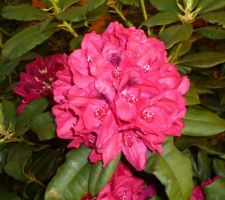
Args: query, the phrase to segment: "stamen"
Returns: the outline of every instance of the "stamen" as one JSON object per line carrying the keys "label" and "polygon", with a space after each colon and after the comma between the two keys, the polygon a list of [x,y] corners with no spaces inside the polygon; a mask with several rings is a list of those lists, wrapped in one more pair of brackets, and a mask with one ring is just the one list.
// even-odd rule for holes
{"label": "stamen", "polygon": [[130,147],[133,145],[133,141],[132,136],[130,132],[125,132],[123,135],[123,142],[125,146]]}
{"label": "stamen", "polygon": [[40,82],[39,78],[35,76],[34,77],[34,78],[36,82]]}
{"label": "stamen", "polygon": [[144,70],[144,72],[148,72],[150,70],[151,66],[149,65],[145,65],[145,67],[144,65],[142,69]]}
{"label": "stamen", "polygon": [[106,106],[103,106],[96,108],[94,112],[94,114],[96,118],[102,121],[107,113],[108,112],[108,108]]}
{"label": "stamen", "polygon": [[153,118],[154,114],[154,113],[149,110],[149,108],[147,108],[143,110],[141,114],[141,117],[145,120],[149,120]]}
{"label": "stamen", "polygon": [[47,74],[48,72],[47,68],[43,68],[45,69],[39,69],[39,73],[43,75],[43,74]]}
{"label": "stamen", "polygon": [[117,68],[112,72],[113,77],[115,78],[119,78],[121,76],[121,72],[122,72],[120,68],[119,67],[115,67]]}

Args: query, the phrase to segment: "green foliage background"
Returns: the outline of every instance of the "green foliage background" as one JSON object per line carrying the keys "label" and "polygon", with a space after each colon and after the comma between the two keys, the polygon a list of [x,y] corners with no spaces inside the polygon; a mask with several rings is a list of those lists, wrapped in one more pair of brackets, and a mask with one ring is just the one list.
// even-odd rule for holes
{"label": "green foliage background", "polygon": [[19,73],[24,70],[27,63],[35,58],[35,54],[46,55],[62,52],[69,53],[73,50],[79,48],[83,35],[92,30],[102,32],[111,21],[117,20],[127,26],[134,26],[144,29],[149,37],[156,37],[165,42],[169,61],[174,64],[181,73],[187,75],[191,81],[191,88],[186,97],[188,107],[185,119],[185,126],[182,138],[167,138],[164,144],[164,152],[162,156],[149,153],[148,161],[144,171],[136,174],[145,178],[147,183],[157,183],[160,189],[159,195],[153,199],[185,200],[189,199],[193,187],[215,176],[221,176],[221,179],[204,188],[205,195],[207,200],[225,200],[225,66],[225,0],[108,0],[91,0],[87,1],[71,0],[44,0],[46,7],[41,9],[34,6],[30,0],[1,0],[0,5],[0,98],[1,102],[0,107],[0,200],[43,200],[70,200],[81,199],[87,192],[95,196],[101,190],[111,177],[120,159],[125,159],[120,156],[105,168],[101,169],[101,162],[91,166],[87,159],[89,150],[83,147],[76,150],[70,150],[66,149],[67,141],[56,139],[54,120],[50,110],[52,102],[44,98],[32,101],[20,115],[16,115],[16,108],[20,102],[19,98],[13,94],[12,89],[19,79]]}

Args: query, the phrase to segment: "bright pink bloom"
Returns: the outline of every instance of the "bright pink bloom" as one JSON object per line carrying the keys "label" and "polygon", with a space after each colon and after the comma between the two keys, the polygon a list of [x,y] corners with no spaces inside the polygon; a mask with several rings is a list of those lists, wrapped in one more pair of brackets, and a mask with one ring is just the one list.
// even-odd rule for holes
{"label": "bright pink bloom", "polygon": [[167,60],[164,44],[160,41],[154,38],[147,38],[142,30],[134,28],[125,28],[120,24],[116,22],[110,24],[106,31],[102,35],[98,35],[94,32],[86,34],[81,45],[81,49],[75,51],[69,56],[68,65],[61,71],[57,73],[58,80],[53,84],[54,92],[54,99],[58,104],[52,109],[56,117],[57,131],[58,137],[73,140],[69,146],[77,148],[82,143],[94,149],[90,155],[90,161],[95,162],[102,160],[104,165],[116,158],[118,154],[122,151],[130,163],[138,170],[142,170],[145,166],[147,150],[157,151],[162,154],[162,144],[166,135],[180,136],[183,125],[182,119],[185,115],[186,110],[185,105],[185,100],[182,95],[189,89],[189,81],[186,77],[182,77],[173,65],[169,64]]}
{"label": "bright pink bloom", "polygon": [[44,58],[38,55],[37,55],[36,59],[28,64],[27,64],[25,74],[24,72],[20,73],[20,81],[17,86],[13,89],[14,92],[22,97],[22,102],[18,108],[19,113],[25,108],[28,103],[34,99],[41,97],[50,96],[52,96],[52,90],[51,86],[52,82],[54,82],[56,78],[56,72],[63,69],[65,64],[67,61],[67,56],[65,55],[57,54],[52,56]]}
{"label": "bright pink bloom", "polygon": [[156,195],[156,191],[155,187],[152,186],[146,187],[143,180],[138,178],[134,177],[132,173],[124,164],[120,163],[112,178],[99,194],[97,197],[97,200],[116,200],[120,199],[139,200],[144,200],[148,197],[152,197],[152,196]]}

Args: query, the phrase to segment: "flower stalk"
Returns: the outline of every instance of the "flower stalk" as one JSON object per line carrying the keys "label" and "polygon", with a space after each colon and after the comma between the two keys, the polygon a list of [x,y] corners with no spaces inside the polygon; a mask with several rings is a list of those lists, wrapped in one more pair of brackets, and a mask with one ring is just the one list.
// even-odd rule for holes
{"label": "flower stalk", "polygon": [[[148,18],[148,17],[145,4],[144,0],[140,0],[140,2],[143,14],[144,20],[147,20]],[[147,33],[149,37],[151,34],[151,32],[150,27],[147,27]]]}

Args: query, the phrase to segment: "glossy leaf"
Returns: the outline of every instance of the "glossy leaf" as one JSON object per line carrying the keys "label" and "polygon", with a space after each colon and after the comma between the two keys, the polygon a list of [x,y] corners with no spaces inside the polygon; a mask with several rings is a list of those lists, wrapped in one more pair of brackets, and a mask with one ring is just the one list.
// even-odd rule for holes
{"label": "glossy leaf", "polygon": [[225,39],[225,30],[223,29],[217,28],[213,26],[209,26],[211,27],[205,27],[197,29],[196,32],[197,32],[201,34],[205,37],[207,38],[216,40],[217,39]]}
{"label": "glossy leaf", "polygon": [[188,66],[200,68],[209,68],[225,62],[225,53],[221,52],[199,52],[201,53],[196,53],[188,55],[179,60],[178,61],[179,64],[183,64]]}
{"label": "glossy leaf", "polygon": [[104,169],[102,166],[102,162],[99,162],[93,165],[92,166],[89,179],[89,191],[92,196],[94,196],[98,194],[111,178],[118,165],[120,160],[120,156],[118,156],[115,160],[111,161]]}
{"label": "glossy leaf", "polygon": [[72,39],[69,44],[71,49],[75,50],[76,49],[80,48],[81,42],[83,38],[83,37],[79,35],[79,36]]}
{"label": "glossy leaf", "polygon": [[37,9],[29,5],[20,5],[18,6],[5,6],[2,11],[2,16],[5,18],[9,19],[13,19],[22,21],[39,20],[43,20],[51,16],[46,12],[42,10],[38,9]]}
{"label": "glossy leaf", "polygon": [[186,200],[190,197],[192,190],[193,186],[192,177],[192,170],[190,160],[186,157],[175,147],[173,143],[172,138],[170,138],[164,143],[163,148],[163,154],[161,155],[157,154],[153,154],[148,160],[147,164],[145,168],[145,171],[152,173],[157,177],[166,188],[166,192],[169,199],[172,200],[178,199],[181,200]]}
{"label": "glossy leaf", "polygon": [[159,36],[159,38],[165,42],[166,46],[167,49],[171,48],[174,45],[179,42],[187,40],[191,35],[193,30],[192,26],[191,24],[187,24],[185,25],[178,25],[172,26],[164,30]]}
{"label": "glossy leaf", "polygon": [[223,0],[203,0],[199,1],[198,7],[202,8],[200,9],[200,13],[205,13],[211,11],[212,11],[223,8],[225,5],[225,1]]}
{"label": "glossy leaf", "polygon": [[225,161],[220,159],[215,158],[213,162],[213,167],[212,165],[214,173],[218,176],[224,177],[225,179]]}
{"label": "glossy leaf", "polygon": [[155,7],[160,11],[161,11],[174,12],[172,13],[178,14],[179,9],[177,5],[176,0],[149,0],[151,4]]}
{"label": "glossy leaf", "polygon": [[56,174],[50,182],[47,187],[45,195],[45,200],[79,200],[85,195],[88,193],[88,181],[89,175],[91,168],[91,166],[88,161],[89,149],[83,146],[78,149],[70,151],[66,156],[66,160],[63,165],[59,168]]}
{"label": "glossy leaf", "polygon": [[24,54],[49,38],[57,29],[56,25],[55,23],[51,23],[47,24],[43,29],[43,23],[40,23],[26,28],[20,32],[9,39],[4,45],[2,53],[3,57],[7,59],[15,59]]}
{"label": "glossy leaf", "polygon": [[176,14],[168,12],[160,12],[155,15],[150,17],[142,23],[142,27],[143,26],[151,27],[161,25],[165,25],[173,23],[177,21],[179,21],[179,19]]}
{"label": "glossy leaf", "polygon": [[225,131],[225,120],[221,118],[217,115],[214,113],[208,111],[200,110],[189,108],[187,111],[186,116],[184,120],[185,126],[183,130],[183,135],[196,136],[210,136],[215,135],[224,131]]}
{"label": "glossy leaf", "polygon": [[56,18],[63,20],[68,20],[74,22],[78,22],[82,21],[86,19],[84,7],[79,6],[75,6],[70,8],[66,11],[64,12],[62,12],[56,15]]}
{"label": "glossy leaf", "polygon": [[215,181],[211,184],[205,187],[204,186],[204,191],[206,198],[206,200],[221,200],[225,199],[225,178],[221,178]]}
{"label": "glossy leaf", "polygon": [[17,60],[13,60],[11,61],[0,61],[0,67],[1,65],[0,70],[0,78],[2,78],[9,75],[10,74],[11,74],[18,64],[20,62]]}
{"label": "glossy leaf", "polygon": [[215,24],[215,23],[223,26],[224,28],[225,26],[225,12],[223,11],[219,11],[215,12],[211,12],[207,13],[202,16],[201,16],[204,20],[213,24]]}
{"label": "glossy leaf", "polygon": [[207,181],[211,176],[211,172],[210,161],[207,154],[204,150],[200,150],[198,153],[197,158],[198,174],[199,179],[202,181]]}
{"label": "glossy leaf", "polygon": [[16,132],[19,136],[20,135],[26,132],[28,129],[35,116],[39,115],[41,113],[45,110],[49,103],[47,99],[43,98],[38,98],[40,99],[36,99],[29,103],[22,112],[17,119],[16,126]]}
{"label": "glossy leaf", "polygon": [[24,175],[24,169],[27,162],[30,158],[32,154],[32,152],[30,148],[27,144],[23,143],[18,143],[20,144],[15,144],[10,147],[8,154],[6,163],[4,167],[5,172],[10,176],[19,181],[23,181],[24,182],[27,180],[25,176]]}
{"label": "glossy leaf", "polygon": [[55,138],[55,127],[54,120],[50,112],[44,112],[46,113],[42,113],[34,117],[33,122],[32,120],[31,127],[32,131],[36,133],[40,141],[41,140],[48,140],[54,138]]}

